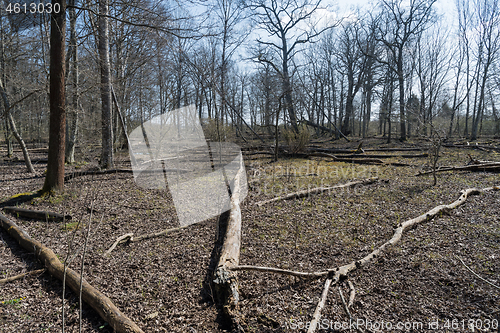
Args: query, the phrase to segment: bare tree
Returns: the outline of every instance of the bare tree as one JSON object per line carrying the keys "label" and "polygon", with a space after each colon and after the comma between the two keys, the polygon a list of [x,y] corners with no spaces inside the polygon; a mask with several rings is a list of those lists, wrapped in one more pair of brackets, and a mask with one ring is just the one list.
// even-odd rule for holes
{"label": "bare tree", "polygon": [[74,163],[75,160],[74,155],[78,128],[79,88],[79,77],[78,54],[78,45],[76,27],[76,19],[77,21],[76,11],[74,7],[75,3],[75,0],[69,0],[68,3],[69,8],[68,9],[70,29],[70,37],[66,65],[66,79],[70,72],[71,74],[71,85],[72,91],[71,112],[67,118],[68,122],[66,125],[67,132],[66,133],[66,142],[65,159],[67,163]]}
{"label": "bare tree", "polygon": [[477,16],[477,24],[476,28],[478,36],[478,56],[477,60],[480,65],[481,70],[477,72],[476,84],[479,84],[479,91],[476,90],[476,96],[479,92],[477,107],[474,110],[474,114],[472,126],[471,140],[476,140],[478,136],[478,126],[484,114],[486,94],[486,90],[490,76],[490,72],[493,64],[500,50],[500,8],[498,0],[474,0],[474,11]]}
{"label": "bare tree", "polygon": [[407,53],[406,50],[414,40],[417,37],[427,28],[432,19],[432,5],[438,0],[411,0],[407,1],[399,0],[381,0],[380,5],[383,11],[376,39],[385,45],[394,60],[395,66],[385,59],[377,58],[377,60],[386,64],[397,76],[399,88],[400,131],[400,139],[405,141],[407,137],[406,130],[405,99],[405,76],[404,67]]}
{"label": "bare tree", "polygon": [[98,47],[99,51],[99,60],[101,72],[101,88],[102,116],[102,152],[100,164],[104,169],[113,167],[113,138],[112,115],[111,84],[109,45],[109,34],[108,21],[109,9],[108,0],[99,0],[99,39]]}
{"label": "bare tree", "polygon": [[315,22],[309,26],[312,28],[303,29],[303,26],[307,26],[311,21],[315,12],[320,8],[321,0],[303,0],[299,1],[289,0],[249,0],[246,4],[253,14],[253,18],[258,27],[268,32],[269,40],[264,40],[258,37],[257,42],[259,46],[256,57],[259,62],[268,63],[279,75],[281,79],[284,102],[284,107],[288,112],[289,119],[295,131],[298,132],[297,118],[293,99],[292,74],[290,71],[290,65],[293,61],[294,55],[299,52],[300,45],[311,42],[323,32],[333,26],[328,26],[319,30],[314,29]]}

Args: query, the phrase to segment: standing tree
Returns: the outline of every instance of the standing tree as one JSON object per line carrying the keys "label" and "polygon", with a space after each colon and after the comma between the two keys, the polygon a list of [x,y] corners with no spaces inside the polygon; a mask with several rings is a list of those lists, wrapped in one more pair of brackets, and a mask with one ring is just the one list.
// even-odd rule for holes
{"label": "standing tree", "polygon": [[[247,6],[254,14],[253,18],[258,27],[266,31],[270,37],[269,40],[256,39],[259,46],[259,51],[257,57],[257,61],[269,64],[280,75],[284,99],[284,107],[287,111],[293,128],[298,133],[297,119],[292,96],[293,90],[290,69],[290,65],[293,61],[294,56],[299,50],[300,45],[311,42],[324,31],[334,26],[327,26],[317,31],[314,27],[320,22],[311,22],[316,11],[320,8],[321,0],[248,0]],[[307,26],[312,28],[305,28]]]}
{"label": "standing tree", "polygon": [[65,104],[65,32],[66,0],[54,0],[53,5],[55,8],[57,3],[60,7],[60,11],[51,13],[50,52],[50,105],[49,146],[47,172],[42,192],[55,191],[62,191],[64,183],[65,140],[65,127],[66,123]]}
{"label": "standing tree", "polygon": [[111,93],[109,43],[109,36],[108,21],[109,9],[108,0],[99,0],[99,41],[98,45],[101,75],[102,123],[102,152],[100,164],[104,169],[113,167],[113,139],[112,116],[112,104]]}
{"label": "standing tree", "polygon": [[399,86],[399,101],[401,134],[400,139],[404,141],[407,137],[406,130],[405,99],[405,76],[404,67],[408,48],[415,38],[419,36],[430,24],[432,17],[432,5],[438,0],[411,0],[407,1],[399,0],[381,0],[380,5],[383,11],[383,17],[380,21],[378,32],[376,39],[385,45],[395,63],[395,66],[385,59],[379,59],[377,60],[384,63],[396,73]]}

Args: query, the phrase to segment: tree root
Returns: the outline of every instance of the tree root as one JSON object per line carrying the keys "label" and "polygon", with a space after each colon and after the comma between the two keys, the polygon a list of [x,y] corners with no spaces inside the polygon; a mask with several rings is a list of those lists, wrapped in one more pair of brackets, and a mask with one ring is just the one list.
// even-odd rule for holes
{"label": "tree root", "polygon": [[[109,298],[100,292],[83,279],[81,280],[80,275],[70,268],[66,268],[66,284],[78,295],[82,289],[82,299],[88,304],[106,321],[119,333],[144,333],[141,329],[118,309]],[[38,259],[42,262],[50,273],[58,279],[62,281],[64,277],[64,267],[53,251],[32,238],[22,229],[0,213],[0,225],[26,250],[35,254]]]}
{"label": "tree root", "polygon": [[261,201],[254,204],[262,207],[262,205],[277,201],[284,200],[298,199],[300,198],[318,194],[332,190],[342,188],[348,188],[353,187],[356,185],[364,185],[371,184],[377,181],[379,179],[376,177],[370,178],[362,180],[350,182],[342,185],[338,185],[330,187],[320,187],[301,191],[292,193],[287,195],[278,197],[272,199]]}

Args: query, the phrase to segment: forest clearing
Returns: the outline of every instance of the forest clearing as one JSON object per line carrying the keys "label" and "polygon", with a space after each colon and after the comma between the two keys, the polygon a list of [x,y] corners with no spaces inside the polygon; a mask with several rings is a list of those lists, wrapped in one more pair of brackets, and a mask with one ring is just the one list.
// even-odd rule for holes
{"label": "forest clearing", "polygon": [[256,332],[499,332],[500,310],[500,48],[500,0],[389,0],[336,2],[332,0],[19,0],[0,3],[0,332],[107,332],[128,333],[161,332]]}
{"label": "forest clearing", "polygon": [[[65,194],[34,199],[19,206],[32,210],[49,211],[71,216],[71,220],[57,222],[35,220],[1,212],[35,239],[53,250],[62,261],[68,253],[76,256],[69,267],[80,273],[85,240],[84,278],[113,302],[121,311],[145,332],[229,332],[232,328],[214,294],[212,279],[218,248],[215,218],[155,237],[117,245],[112,252],[105,254],[118,237],[126,234],[143,235],[178,227],[175,209],[168,191],[142,189],[136,186],[130,173],[114,173],[101,175],[84,175],[67,181]],[[358,261],[390,239],[399,224],[423,214],[437,206],[450,204],[460,197],[461,191],[471,188],[486,188],[498,184],[498,173],[462,170],[438,173],[438,185],[432,187],[432,175],[415,176],[429,167],[429,157],[412,158],[390,157],[381,166],[336,162],[324,157],[291,157],[272,162],[270,156],[252,154],[243,147],[249,188],[248,196],[241,206],[241,240],[240,265],[265,267],[302,272],[321,272]],[[401,240],[332,285],[322,311],[319,331],[350,331],[333,325],[361,319],[369,323],[431,323],[439,320],[440,332],[454,332],[453,325],[484,324],[480,332],[496,332],[483,328],[499,319],[500,290],[474,276],[468,268],[497,287],[499,283],[500,210],[499,193],[493,190],[468,197],[464,203],[404,232]],[[241,270],[237,272],[240,299],[235,313],[244,332],[290,332],[311,321],[322,294],[327,277],[299,277],[269,272]],[[59,331],[62,326],[62,283],[45,271],[0,285],[0,326],[2,330],[22,332]],[[26,176],[18,151],[13,159],[3,159],[1,165],[2,202],[21,192],[30,192],[41,187],[44,177]],[[45,267],[2,230],[2,247],[0,252],[2,279]],[[467,164],[469,155],[478,160],[491,160],[498,154],[487,150],[469,149],[465,147],[442,148],[439,165],[460,166]],[[348,188],[339,188],[303,197],[258,204],[263,201],[308,188],[332,186],[377,177],[373,182]],[[78,332],[78,294],[66,289],[65,316],[66,332]],[[92,309],[84,303],[82,323],[84,332],[112,332],[111,327]],[[396,155],[396,152],[369,152],[369,148],[419,148],[426,152],[425,142],[386,145],[374,137],[364,141],[365,152],[358,155]],[[93,149],[82,154],[85,162],[68,168],[68,172],[95,169],[98,165]],[[328,149],[356,149],[359,143],[326,142],[313,145]],[[131,168],[126,152],[116,156],[116,168]],[[342,290],[346,305],[351,294],[351,285],[354,291],[347,314],[338,289]],[[33,149],[33,158],[42,160],[46,155],[43,149]],[[35,163],[36,172],[43,173],[45,163]],[[498,148],[498,142],[491,141],[487,145]],[[405,331],[433,331],[428,328]]]}

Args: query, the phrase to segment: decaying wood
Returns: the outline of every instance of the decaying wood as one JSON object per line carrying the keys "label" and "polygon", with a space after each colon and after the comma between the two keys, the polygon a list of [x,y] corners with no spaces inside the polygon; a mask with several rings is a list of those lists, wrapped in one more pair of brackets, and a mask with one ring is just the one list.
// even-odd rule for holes
{"label": "decaying wood", "polygon": [[[132,169],[109,169],[105,170],[94,170],[80,171],[69,174],[64,177],[65,182],[78,177],[89,175],[99,175],[114,174],[123,173],[132,174],[134,173]],[[156,169],[147,170],[149,169],[141,171],[141,173],[154,173],[161,172],[159,173],[168,172],[178,172],[182,173],[189,172],[189,170],[181,169]]]}
{"label": "decaying wood", "polygon": [[313,153],[309,154],[309,156],[316,157],[325,157],[330,158],[337,162],[343,162],[361,164],[384,164],[383,160],[371,158],[348,158],[338,157],[334,155],[326,153],[320,152],[317,153]]}
{"label": "decaying wood", "polygon": [[45,221],[51,221],[58,222],[66,220],[71,220],[73,216],[69,215],[63,215],[58,213],[45,211],[32,210],[21,208],[10,206],[2,208],[7,212],[14,214],[20,217],[38,220]]}
{"label": "decaying wood", "polygon": [[[81,283],[82,287],[82,299],[89,305],[107,322],[119,333],[144,333],[139,327],[127,317],[114,305],[110,299],[88,283],[84,278]],[[0,224],[25,250],[35,254],[38,259],[44,264],[50,274],[62,281],[64,274],[64,267],[53,251],[32,238],[22,229],[12,221],[0,213]],[[80,276],[73,269],[66,268],[66,285],[70,287],[78,295],[80,288]]]}
{"label": "decaying wood", "polygon": [[241,217],[240,198],[241,190],[243,186],[243,174],[245,171],[242,158],[240,158],[240,166],[234,180],[233,192],[231,196],[231,206],[225,235],[217,266],[213,278],[215,292],[219,302],[223,304],[223,313],[230,318],[235,326],[239,327],[237,315],[239,297],[238,284],[236,272],[229,269],[232,267],[238,266],[239,262],[241,241]]}
{"label": "decaying wood", "polygon": [[443,144],[443,147],[452,148],[471,149],[476,149],[486,151],[496,151],[500,152],[500,147],[486,145],[470,144]]}
{"label": "decaying wood", "polygon": [[283,196],[278,197],[268,200],[266,200],[255,203],[255,205],[261,206],[273,202],[283,200],[288,200],[301,198],[326,192],[332,190],[342,188],[348,188],[353,187],[357,185],[366,185],[371,184],[377,181],[379,179],[376,177],[370,178],[362,180],[349,182],[342,185],[338,185],[330,187],[319,187],[311,189],[296,192]]}
{"label": "decaying wood", "polygon": [[[455,166],[446,167],[442,167],[434,171],[437,173],[439,172],[452,171],[463,171],[463,170],[483,172],[500,172],[500,162],[492,162],[494,163],[474,164],[463,166],[453,167]],[[432,169],[431,171],[421,172],[414,175],[415,176],[419,176],[431,174],[433,173]]]}
{"label": "decaying wood", "polygon": [[44,269],[39,269],[33,271],[27,272],[14,276],[8,278],[0,279],[0,284],[3,284],[15,281],[29,275],[34,275],[43,273],[46,270]]}

